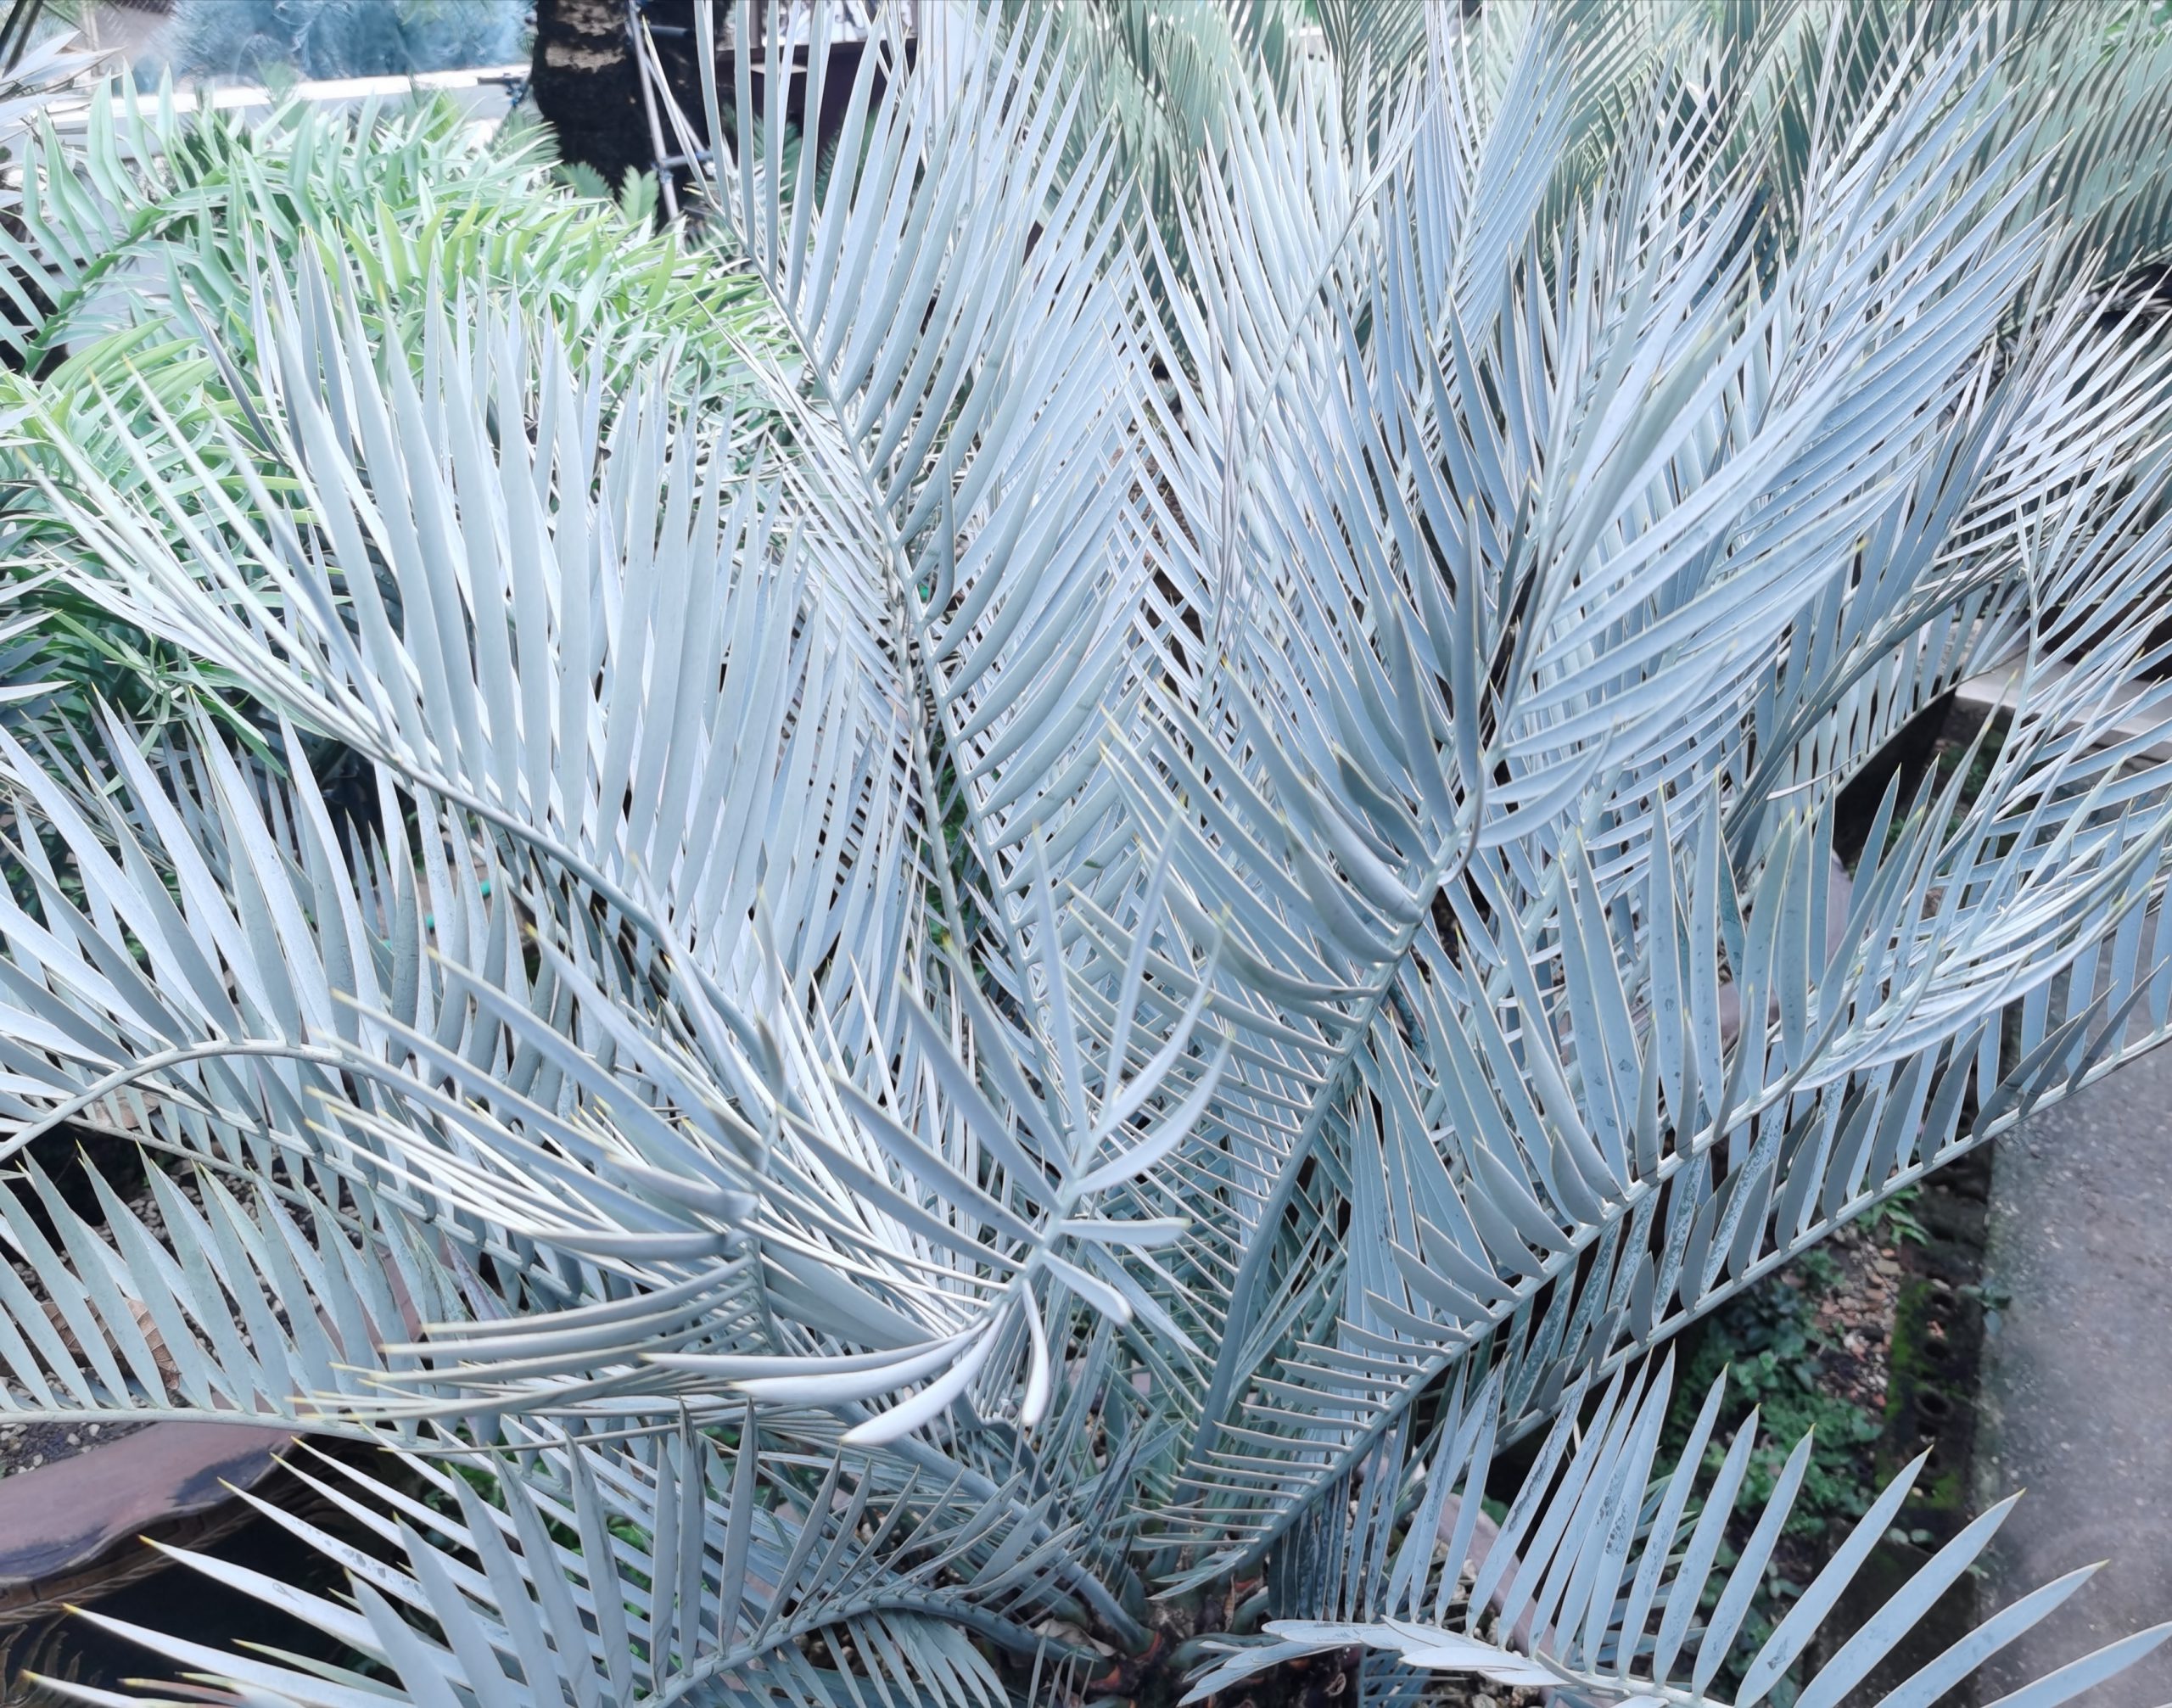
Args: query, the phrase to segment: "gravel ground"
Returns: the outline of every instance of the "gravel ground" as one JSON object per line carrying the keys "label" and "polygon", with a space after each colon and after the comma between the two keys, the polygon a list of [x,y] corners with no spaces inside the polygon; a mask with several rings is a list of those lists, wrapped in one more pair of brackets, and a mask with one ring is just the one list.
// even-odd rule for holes
{"label": "gravel ground", "polygon": [[1839,1230],[1822,1246],[1838,1271],[1834,1287],[1817,1303],[1814,1319],[1833,1346],[1822,1360],[1824,1386],[1834,1397],[1854,1402],[1874,1416],[1882,1415],[1885,1405],[1890,1342],[1903,1268],[1898,1252],[1858,1224]]}
{"label": "gravel ground", "polygon": [[14,1475],[70,1458],[100,1445],[132,1434],[146,1425],[136,1424],[65,1423],[41,1421],[0,1424],[0,1476]]}

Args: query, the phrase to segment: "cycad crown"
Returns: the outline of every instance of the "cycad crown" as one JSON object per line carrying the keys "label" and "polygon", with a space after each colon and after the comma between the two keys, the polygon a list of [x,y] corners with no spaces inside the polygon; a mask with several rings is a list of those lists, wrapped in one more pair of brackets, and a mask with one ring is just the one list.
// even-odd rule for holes
{"label": "cycad crown", "polygon": [[[1807,1682],[1790,1672],[1908,1493],[1905,1472],[1767,1637],[1738,1643],[1806,1458],[1737,1517],[1755,1421],[1717,1443],[1716,1392],[1674,1466],[1659,1454],[1671,1366],[1645,1353],[1843,1222],[2163,1035],[2172,1014],[2164,664],[2142,623],[2172,571],[2163,316],[2110,271],[2156,257],[2163,165],[2119,179],[2172,98],[2146,10],[1328,5],[1317,38],[1267,11],[1226,28],[1150,6],[953,9],[944,56],[909,56],[888,9],[828,150],[757,122],[798,52],[819,112],[832,9],[818,4],[679,115],[712,246],[696,264],[594,204],[544,217],[518,255],[430,223],[447,204],[512,219],[543,180],[439,128],[293,126],[278,148],[95,109],[85,140],[29,142],[6,238],[22,349],[68,362],[11,390],[23,637],[85,611],[181,686],[123,708],[69,680],[29,685],[0,735],[13,895],[0,903],[0,1099],[34,1195],[0,1197],[28,1277],[0,1268],[0,1403],[87,1420],[271,1415],[388,1448],[397,1468],[296,1467],[384,1546],[378,1559],[276,1511],[351,1573],[339,1598],[190,1558],[348,1644],[367,1674],[130,1633],[242,1701],[512,1705],[1069,1700],[1180,1610],[1264,1574],[1264,1633],[1186,1645],[1200,1694],[1299,1654],[1359,1646],[1364,1702],[1416,1701],[1440,1671],[1616,1700],[1842,1703],[1989,1541],[2005,1505],[1973,1523]],[[1989,778],[1878,785],[1894,736],[1966,680],[2012,688]],[[70,1123],[128,1134],[159,1160],[85,1220],[26,1151]],[[2080,1572],[2013,1606],[1883,1700],[1926,1705],[2079,1586]],[[2012,1702],[2061,1702],[2155,1644],[2159,1629],[2058,1672]],[[1474,1543],[1497,1454],[1544,1436],[1491,1543]],[[413,174],[371,173],[389,135],[417,152]]]}

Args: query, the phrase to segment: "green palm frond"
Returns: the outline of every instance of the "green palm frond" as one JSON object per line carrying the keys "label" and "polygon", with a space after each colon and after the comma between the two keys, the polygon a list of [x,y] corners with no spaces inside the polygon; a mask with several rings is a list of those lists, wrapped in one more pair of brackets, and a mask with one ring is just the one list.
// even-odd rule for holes
{"label": "green palm frond", "polygon": [[691,364],[675,377],[694,381],[747,326],[744,287],[698,263],[675,242],[557,188],[542,134],[533,126],[483,142],[458,104],[439,96],[345,114],[293,100],[254,121],[226,111],[179,111],[170,86],[150,98],[100,85],[81,120],[64,126],[47,120],[27,143],[24,174],[9,202],[22,229],[9,236],[6,255],[39,294],[18,282],[14,344],[29,367],[67,346],[192,304],[216,316],[245,299],[251,260],[320,248],[350,258],[378,312],[414,321],[433,289],[512,294],[562,320],[567,333],[634,363],[679,340]]}
{"label": "green palm frond", "polygon": [[[258,270],[273,255],[320,255],[342,268],[361,324],[400,349],[419,349],[423,322],[445,295],[472,292],[548,322],[567,343],[600,353],[595,379],[607,409],[627,372],[654,370],[667,352],[672,395],[702,407],[751,395],[735,346],[765,337],[747,285],[662,237],[559,188],[536,136],[480,144],[456,106],[440,98],[348,117],[294,103],[252,125],[225,113],[178,114],[169,99],[143,110],[102,87],[78,127],[41,122],[10,204],[20,231],[0,240],[12,269],[14,360],[37,378],[0,374],[0,487],[7,491],[9,555],[34,543],[64,550],[70,530],[55,519],[43,486],[75,490],[81,462],[117,489],[132,489],[148,467],[170,484],[216,480],[230,502],[249,507],[249,479],[278,486],[282,473],[260,431],[263,304],[255,300]],[[21,715],[87,723],[87,686],[140,718],[161,719],[232,697],[198,692],[187,664],[53,585],[17,582],[10,602],[32,618],[49,692],[19,702]]]}

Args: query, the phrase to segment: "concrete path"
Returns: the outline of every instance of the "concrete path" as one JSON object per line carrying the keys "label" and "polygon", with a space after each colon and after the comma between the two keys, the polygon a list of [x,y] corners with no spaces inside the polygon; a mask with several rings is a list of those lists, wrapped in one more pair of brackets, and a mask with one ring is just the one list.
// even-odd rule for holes
{"label": "concrete path", "polygon": [[[1984,1286],[1995,1313],[1987,1316],[1976,1469],[1978,1509],[2020,1487],[2029,1492],[2000,1532],[1979,1618],[2054,1577],[2096,1560],[2110,1563],[2073,1599],[1992,1660],[1979,1677],[1977,1700],[1983,1703],[2111,1639],[2172,1619],[2172,1048],[2159,1048],[2029,1120],[1996,1147]],[[2125,1673],[2078,1700],[2090,1708],[2152,1708],[2172,1702],[2172,1642]]]}

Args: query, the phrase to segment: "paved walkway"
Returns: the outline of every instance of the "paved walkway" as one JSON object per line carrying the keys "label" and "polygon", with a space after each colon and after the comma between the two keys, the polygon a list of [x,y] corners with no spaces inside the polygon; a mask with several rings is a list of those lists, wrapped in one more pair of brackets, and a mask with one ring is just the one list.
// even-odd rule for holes
{"label": "paved walkway", "polygon": [[[2000,1533],[1979,1618],[2058,1575],[2096,1560],[2110,1562],[2075,1598],[1986,1665],[1976,1698],[1983,1703],[2113,1638],[2172,1619],[2172,1047],[2157,1049],[2079,1095],[2035,1116],[1996,1147],[1984,1284],[1996,1314],[1987,1319],[1976,1476],[1979,1506],[2019,1487],[2029,1491]],[[2089,1708],[2152,1708],[2172,1701],[2172,1643],[2080,1700]]]}

